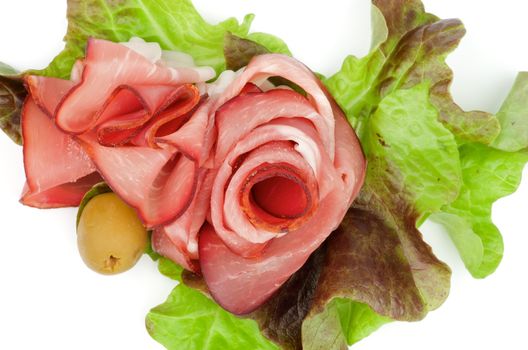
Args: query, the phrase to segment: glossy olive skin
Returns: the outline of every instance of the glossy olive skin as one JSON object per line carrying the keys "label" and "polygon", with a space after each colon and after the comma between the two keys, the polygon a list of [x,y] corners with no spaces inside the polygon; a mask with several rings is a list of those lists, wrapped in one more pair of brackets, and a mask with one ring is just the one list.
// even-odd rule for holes
{"label": "glossy olive skin", "polygon": [[137,216],[136,212],[113,193],[106,193],[97,196],[90,200],[82,212],[80,218],[77,229],[77,239],[79,252],[86,265],[93,270],[99,273],[108,275],[121,273],[133,267],[142,255],[148,242],[148,233]]}

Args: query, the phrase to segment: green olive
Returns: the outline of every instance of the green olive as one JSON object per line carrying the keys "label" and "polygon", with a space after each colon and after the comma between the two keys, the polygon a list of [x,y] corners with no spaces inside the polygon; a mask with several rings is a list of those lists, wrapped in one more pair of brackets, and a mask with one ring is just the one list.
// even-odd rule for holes
{"label": "green olive", "polygon": [[134,210],[113,193],[105,193],[92,198],[84,208],[81,214],[77,229],[78,249],[83,260],[88,267],[101,274],[115,274],[123,272],[133,267],[142,255],[148,242],[148,234]]}

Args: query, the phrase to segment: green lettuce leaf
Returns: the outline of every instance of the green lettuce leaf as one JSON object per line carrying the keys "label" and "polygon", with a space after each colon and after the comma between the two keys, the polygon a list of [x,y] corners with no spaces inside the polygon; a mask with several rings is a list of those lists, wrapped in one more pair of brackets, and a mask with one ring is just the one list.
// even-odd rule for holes
{"label": "green lettuce leaf", "polygon": [[65,39],[66,45],[64,51],[59,54],[48,67],[39,73],[43,75],[64,78],[69,78],[71,69],[75,61],[84,56],[84,50],[88,37],[94,37],[119,42],[127,41],[134,36],[139,37],[147,41],[159,43],[163,49],[185,52],[192,55],[198,65],[210,65],[219,73],[226,69],[223,53],[225,33],[230,32],[241,37],[248,37],[273,51],[288,53],[288,49],[283,41],[271,35],[263,33],[255,33],[249,34],[249,28],[254,16],[248,14],[240,24],[234,17],[215,25],[206,22],[197,11],[190,0],[126,0],[118,1],[96,0],[68,0],[68,29]]}
{"label": "green lettuce leaf", "polygon": [[[376,163],[385,162],[389,163],[396,168],[401,177],[402,184],[407,192],[407,202],[412,204],[421,218],[429,213],[438,211],[444,204],[452,202],[458,195],[462,181],[458,149],[454,135],[437,119],[439,114],[429,100],[429,86],[426,82],[408,89],[398,90],[384,98],[378,106],[376,110],[365,123],[365,127],[362,137],[362,146],[371,164],[367,176],[374,181],[385,181],[386,177],[395,176]],[[393,197],[397,194],[387,193],[387,197]]]}
{"label": "green lettuce leaf", "polygon": [[152,244],[152,231],[149,231],[148,234],[148,243],[145,249],[145,250],[144,254],[148,255],[151,259],[153,261],[158,261],[161,257],[161,255],[159,254],[153,249]]}
{"label": "green lettuce leaf", "polygon": [[0,129],[4,131],[15,143],[22,145],[22,139],[20,123],[21,117],[22,105],[27,93],[24,87],[22,80],[18,77],[15,69],[1,62],[0,63]]}
{"label": "green lettuce leaf", "polygon": [[483,278],[494,272],[502,259],[504,247],[502,237],[498,229],[491,220],[492,204],[497,200],[514,192],[520,184],[523,167],[528,161],[528,150],[517,152],[507,152],[477,144],[468,144],[461,147],[460,151],[463,173],[464,185],[456,201],[444,207],[441,212],[435,214],[430,218],[444,225],[460,253],[461,257],[470,273],[477,278]]}
{"label": "green lettuce leaf", "polygon": [[[146,326],[150,335],[169,350],[196,350],[241,349],[274,350],[280,349],[261,334],[255,321],[236,317],[223,309],[212,300],[200,292],[183,284],[178,284],[173,290],[166,301],[149,312],[146,318]],[[181,281],[182,268],[165,258],[161,258],[159,262],[159,269],[161,273],[173,279]]]}
{"label": "green lettuce leaf", "polygon": [[501,150],[513,152],[519,151],[528,147],[528,72],[520,72],[510,92],[497,115],[501,125],[501,132],[497,138],[493,141],[492,146]]}
{"label": "green lettuce leaf", "polygon": [[503,255],[504,246],[502,237],[498,229],[491,220],[492,204],[497,200],[514,192],[520,184],[523,168],[528,160],[528,86],[528,73],[523,72],[519,74],[508,96],[497,114],[502,127],[501,134],[492,142],[491,147],[479,144],[469,144],[460,146],[460,160],[462,169],[463,185],[456,201],[442,208],[442,211],[434,214],[431,219],[443,225],[459,251],[462,259],[469,272],[476,278],[482,278],[486,277],[495,271],[499,265]]}

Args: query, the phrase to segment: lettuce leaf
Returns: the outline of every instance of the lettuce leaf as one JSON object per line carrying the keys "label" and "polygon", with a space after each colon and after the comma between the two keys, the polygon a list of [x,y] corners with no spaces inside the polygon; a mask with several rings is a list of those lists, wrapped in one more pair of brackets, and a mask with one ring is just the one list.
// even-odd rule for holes
{"label": "lettuce leaf", "polygon": [[373,35],[374,51],[361,59],[351,56],[346,58],[340,71],[325,81],[326,86],[346,113],[349,120],[361,136],[365,121],[375,110],[383,98],[395,90],[408,88],[423,82],[428,82],[430,86],[431,102],[439,112],[439,120],[458,137],[465,141],[488,143],[494,140],[501,128],[496,117],[488,113],[476,111],[472,112],[464,112],[454,103],[448,89],[454,75],[445,62],[446,57],[458,44],[465,32],[463,25],[459,20],[440,20],[436,17],[425,12],[422,3],[417,0],[406,1],[402,0],[386,1],[374,0],[373,21]]}
{"label": "lettuce leaf", "polygon": [[492,142],[491,147],[479,144],[469,144],[460,146],[460,160],[462,169],[463,185],[456,201],[442,208],[441,212],[434,214],[430,219],[443,224],[458,250],[467,269],[476,278],[483,278],[494,272],[499,265],[503,255],[504,246],[502,237],[498,229],[491,220],[492,204],[497,200],[514,192],[520,184],[523,167],[528,161],[528,106],[526,102],[528,98],[528,73],[522,71],[517,78],[508,96],[497,114],[502,127],[501,132],[497,138]]}
{"label": "lettuce leaf", "polygon": [[[420,215],[418,226],[432,213],[433,218],[446,226],[468,269],[476,277],[485,277],[495,270],[502,257],[502,239],[498,230],[491,222],[491,204],[497,199],[514,191],[518,185],[524,163],[523,156],[496,151],[520,152],[528,146],[527,104],[528,76],[524,73],[520,74],[509,96],[496,116],[480,111],[464,112],[454,102],[448,90],[453,73],[445,63],[446,55],[455,48],[465,31],[459,20],[440,20],[424,11],[420,1],[373,1],[375,6],[373,10],[373,51],[364,58],[347,57],[340,72],[324,81],[357,130],[363,146],[372,144],[372,137],[378,137],[383,144],[387,136],[395,141],[382,152],[377,151],[370,155],[390,160],[400,174],[406,190]],[[418,85],[423,85],[421,95],[425,93],[429,101],[415,110],[413,120],[399,118],[400,106],[411,104]],[[445,128],[442,133],[431,134],[432,118],[422,119],[432,112],[430,108],[419,110],[427,104],[435,108],[438,120]],[[503,170],[504,178],[479,176],[477,181],[470,172],[479,167],[492,171],[495,167]],[[477,203],[481,210],[475,209],[477,192],[483,192],[481,183],[486,183],[487,196]],[[407,100],[393,101],[395,94],[409,94]],[[385,123],[388,127],[385,135],[375,130]],[[429,140],[422,140],[423,132],[428,135]],[[389,112],[379,118],[382,110]],[[436,144],[436,151],[428,149]],[[393,111],[387,110],[391,104]],[[394,129],[389,131],[391,123]]]}
{"label": "lettuce leaf", "polygon": [[511,90],[496,116],[499,120],[501,125],[501,132],[497,138],[493,141],[492,146],[505,151],[514,152],[528,148],[528,107],[527,103],[528,99],[528,72],[521,72],[517,77]]}
{"label": "lettuce leaf", "polygon": [[99,195],[107,193],[112,192],[111,188],[104,182],[100,182],[92,187],[84,196],[79,205],[77,213],[76,222],[76,226],[78,226],[82,213],[89,202],[91,200],[95,197]]}
{"label": "lettuce leaf", "polygon": [[431,219],[444,225],[460,253],[461,257],[470,273],[477,278],[483,278],[494,272],[502,259],[504,247],[502,237],[498,229],[491,220],[492,204],[497,200],[514,192],[520,184],[523,167],[528,161],[528,150],[516,152],[507,152],[477,144],[467,144],[460,148],[464,185],[456,201],[444,207],[441,212],[434,214]]}
{"label": "lettuce leaf", "polygon": [[230,32],[241,37],[248,37],[273,51],[286,53],[290,51],[283,41],[271,35],[263,33],[255,33],[249,34],[249,28],[253,19],[254,15],[247,15],[241,24],[234,17],[215,25],[211,25],[205,21],[193,6],[191,0],[126,0],[118,1],[96,0],[68,0],[68,29],[65,39],[66,45],[64,51],[59,54],[48,67],[39,73],[43,75],[64,78],[69,78],[71,69],[75,61],[84,56],[84,51],[87,39],[91,37],[119,42],[128,41],[131,37],[136,36],[148,41],[159,43],[163,49],[185,52],[192,55],[198,65],[208,65],[214,67],[218,74],[226,68],[223,53],[225,33]]}
{"label": "lettuce leaf", "polygon": [[[406,293],[396,297],[401,315],[391,314],[391,309],[378,305],[383,298],[367,298],[341,273],[367,265],[372,269],[360,280],[371,293],[379,283],[368,284],[368,278],[380,263],[379,256],[390,257],[390,252],[372,255],[378,257],[374,263],[356,262],[352,259],[348,268],[334,269],[341,272],[339,280],[335,277],[321,280],[318,288],[330,288],[330,291],[318,292],[324,298],[316,297],[313,308],[303,324],[303,340],[308,344],[322,344],[331,340],[336,349],[355,342],[386,322],[380,315],[393,319],[414,320],[424,316],[426,312],[439,306],[445,299],[449,290],[449,268],[436,259],[415,229],[430,215],[445,224],[470,272],[476,277],[484,277],[494,271],[502,256],[502,238],[491,220],[491,203],[517,189],[527,152],[510,153],[491,148],[490,144],[512,151],[526,147],[526,77],[521,75],[497,117],[485,112],[464,112],[454,102],[448,90],[453,73],[445,63],[446,55],[455,48],[465,31],[458,20],[440,20],[424,11],[420,1],[390,1],[373,1],[373,51],[364,58],[348,57],[339,72],[327,79],[325,83],[356,129],[369,162],[366,183],[349,216],[358,208],[364,211],[347,228],[357,237],[363,237],[357,233],[364,229],[372,236],[382,227],[386,228],[384,237],[390,237],[389,231],[398,232],[402,247],[400,256],[409,260],[411,268],[413,259],[418,258],[420,269],[410,268],[423,304],[419,309],[404,309]],[[367,312],[365,318],[371,327],[336,320],[355,319],[358,304]],[[347,287],[331,289],[336,280],[345,282]],[[383,290],[390,296],[398,293],[385,286]],[[345,246],[343,242],[332,249],[337,251]],[[396,223],[406,217],[404,225]],[[332,266],[325,262],[324,270]]]}
{"label": "lettuce leaf", "polygon": [[22,145],[22,139],[20,122],[22,106],[24,100],[27,94],[22,81],[17,75],[16,70],[9,66],[1,62],[0,63],[0,129],[4,131],[15,143]]}
{"label": "lettuce leaf", "polygon": [[[224,310],[213,301],[199,291],[180,283],[173,290],[166,301],[149,312],[146,318],[146,327],[152,337],[163,345],[169,350],[193,350],[242,349],[275,350],[279,348],[269,341],[261,334],[255,321],[247,319],[241,319]],[[170,278],[181,281],[182,268],[165,258],[160,258],[159,267],[160,272]]]}

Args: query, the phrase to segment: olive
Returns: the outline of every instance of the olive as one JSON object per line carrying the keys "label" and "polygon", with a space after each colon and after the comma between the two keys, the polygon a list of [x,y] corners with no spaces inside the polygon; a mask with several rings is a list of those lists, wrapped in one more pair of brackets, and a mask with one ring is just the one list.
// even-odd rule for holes
{"label": "olive", "polygon": [[148,234],[134,210],[113,193],[105,193],[93,197],[87,204],[80,215],[77,230],[78,249],[83,260],[88,267],[101,274],[115,274],[123,272],[133,267],[142,255],[148,243]]}

